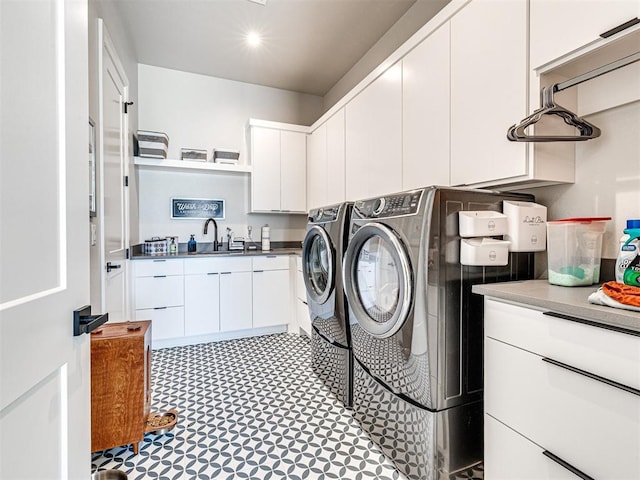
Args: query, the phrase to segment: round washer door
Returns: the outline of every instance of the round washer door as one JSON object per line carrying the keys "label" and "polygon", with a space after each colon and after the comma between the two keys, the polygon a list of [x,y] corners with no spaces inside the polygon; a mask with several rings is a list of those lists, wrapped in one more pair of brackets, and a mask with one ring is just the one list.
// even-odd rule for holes
{"label": "round washer door", "polygon": [[326,302],[331,294],[335,284],[335,258],[334,249],[328,236],[325,230],[319,226],[315,225],[308,230],[303,243],[302,263],[304,280],[307,293],[311,299],[318,304],[322,304]]}
{"label": "round washer door", "polygon": [[413,290],[412,283],[411,268],[407,254],[400,240],[389,227],[377,223],[368,223],[361,227],[350,240],[344,260],[344,283],[347,299],[359,325],[371,335],[382,338],[391,336],[402,327],[410,310]]}

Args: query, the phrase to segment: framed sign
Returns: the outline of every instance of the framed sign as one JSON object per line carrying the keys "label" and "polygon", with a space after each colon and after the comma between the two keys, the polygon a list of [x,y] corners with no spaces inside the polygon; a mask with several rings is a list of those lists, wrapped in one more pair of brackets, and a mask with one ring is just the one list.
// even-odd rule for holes
{"label": "framed sign", "polygon": [[183,219],[187,218],[194,219],[206,219],[210,218],[219,219],[225,219],[224,215],[225,201],[220,199],[199,199],[177,198],[172,198],[171,218],[176,219]]}

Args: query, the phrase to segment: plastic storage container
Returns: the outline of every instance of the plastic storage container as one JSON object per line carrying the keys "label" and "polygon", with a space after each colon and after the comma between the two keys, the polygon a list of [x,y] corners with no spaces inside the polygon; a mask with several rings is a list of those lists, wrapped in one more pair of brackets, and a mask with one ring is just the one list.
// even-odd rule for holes
{"label": "plastic storage container", "polygon": [[516,252],[529,252],[544,251],[546,248],[546,237],[547,207],[532,202],[510,201],[503,201],[503,213],[508,217],[508,230],[504,238],[511,242],[509,251]]}
{"label": "plastic storage container", "polygon": [[612,219],[608,217],[594,217],[592,218],[569,218],[547,222],[547,240],[548,280],[550,284],[565,286],[586,286],[599,283],[602,240],[607,221]]}

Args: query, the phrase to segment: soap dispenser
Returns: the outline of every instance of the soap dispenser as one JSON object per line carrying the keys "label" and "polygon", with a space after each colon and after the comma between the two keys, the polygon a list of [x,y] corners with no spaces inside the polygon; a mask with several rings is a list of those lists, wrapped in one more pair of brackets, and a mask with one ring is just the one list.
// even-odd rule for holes
{"label": "soap dispenser", "polygon": [[188,243],[188,252],[191,253],[195,253],[197,249],[197,243],[194,237],[195,234],[191,234]]}

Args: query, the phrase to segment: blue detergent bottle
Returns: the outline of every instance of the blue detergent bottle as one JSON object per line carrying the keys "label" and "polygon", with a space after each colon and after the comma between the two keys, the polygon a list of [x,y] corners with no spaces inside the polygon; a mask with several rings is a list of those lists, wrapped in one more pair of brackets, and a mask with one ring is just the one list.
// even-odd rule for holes
{"label": "blue detergent bottle", "polygon": [[627,227],[624,231],[624,235],[620,238],[620,246],[615,268],[615,276],[617,282],[633,286],[640,287],[640,219],[627,220]]}

